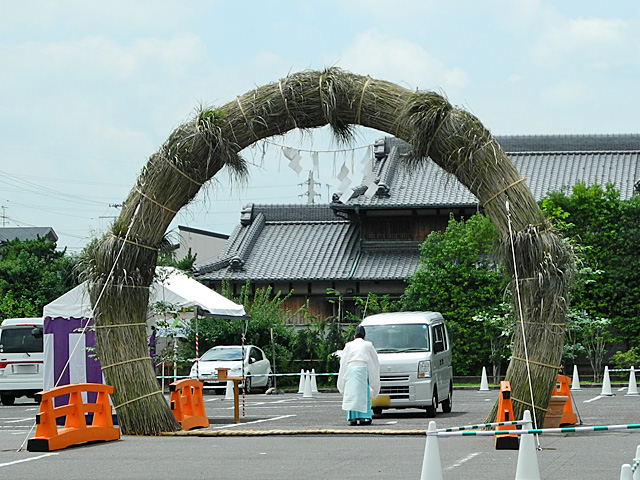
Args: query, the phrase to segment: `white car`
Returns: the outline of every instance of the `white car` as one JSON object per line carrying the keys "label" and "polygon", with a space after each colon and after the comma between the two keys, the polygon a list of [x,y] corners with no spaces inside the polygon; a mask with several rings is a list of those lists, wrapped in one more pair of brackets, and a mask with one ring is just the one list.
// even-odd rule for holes
{"label": "white car", "polygon": [[244,382],[245,394],[255,392],[258,388],[265,391],[272,386],[272,372],[270,363],[261,349],[253,345],[235,346],[217,346],[210,349],[205,353],[193,365],[190,372],[190,378],[196,378],[205,383],[207,388],[215,388],[217,393],[223,393],[226,386],[226,381],[217,381],[217,368],[229,368],[227,375],[231,377],[243,377],[242,365],[243,353],[244,355]]}

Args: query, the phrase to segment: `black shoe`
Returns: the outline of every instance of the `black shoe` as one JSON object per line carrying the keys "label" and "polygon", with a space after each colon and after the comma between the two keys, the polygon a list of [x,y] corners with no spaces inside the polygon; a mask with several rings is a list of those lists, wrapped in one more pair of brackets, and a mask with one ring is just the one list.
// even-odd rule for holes
{"label": "black shoe", "polygon": [[349,425],[352,426],[356,426],[358,424],[357,420],[351,420],[350,422],[349,420]]}
{"label": "black shoe", "polygon": [[363,419],[360,421],[360,425],[371,425],[372,423],[372,419]]}

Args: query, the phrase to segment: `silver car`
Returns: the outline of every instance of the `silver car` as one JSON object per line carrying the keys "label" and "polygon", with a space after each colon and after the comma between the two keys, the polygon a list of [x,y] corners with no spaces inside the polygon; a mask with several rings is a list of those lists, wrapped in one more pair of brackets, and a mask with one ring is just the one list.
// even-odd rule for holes
{"label": "silver car", "polygon": [[[218,381],[218,368],[229,368],[227,375],[231,377],[244,377],[244,383],[245,393],[251,393],[259,389],[265,391],[272,386],[272,372],[270,363],[262,350],[254,345],[246,345],[244,347],[237,345],[229,346],[216,346],[208,350],[193,364],[190,374],[190,378],[196,378],[205,383],[205,387],[215,389],[217,393],[223,393],[226,386],[226,381]],[[244,359],[244,373],[242,368]]]}

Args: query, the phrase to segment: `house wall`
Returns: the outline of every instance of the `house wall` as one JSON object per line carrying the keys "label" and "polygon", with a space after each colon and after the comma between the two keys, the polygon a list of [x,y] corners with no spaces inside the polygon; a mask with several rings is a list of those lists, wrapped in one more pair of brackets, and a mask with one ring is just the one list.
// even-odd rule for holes
{"label": "house wall", "polygon": [[[251,284],[252,294],[258,289],[270,287],[274,293],[281,292],[283,296],[294,290],[282,305],[283,313],[288,309],[289,313],[285,321],[292,324],[307,324],[310,318],[324,320],[329,317],[340,315],[341,319],[345,319],[345,313],[350,312],[359,316],[353,296],[365,297],[369,292],[379,296],[388,295],[393,299],[398,299],[404,291],[406,283],[398,280],[390,281],[381,280],[362,282],[357,281],[339,282],[320,281],[316,282],[283,282],[265,283],[256,282]],[[231,282],[230,287],[233,295],[239,295],[244,284],[240,282]],[[297,312],[308,303],[310,317]],[[337,294],[328,293],[328,289],[336,290],[342,297],[342,304],[339,303]],[[221,292],[221,284],[211,284],[210,287],[219,292]]]}
{"label": "house wall", "polygon": [[200,233],[193,231],[179,228],[179,245],[175,252],[176,258],[179,260],[185,257],[190,249],[192,253],[196,255],[195,265],[207,264],[216,260],[224,247],[228,239],[228,235],[215,235]]}

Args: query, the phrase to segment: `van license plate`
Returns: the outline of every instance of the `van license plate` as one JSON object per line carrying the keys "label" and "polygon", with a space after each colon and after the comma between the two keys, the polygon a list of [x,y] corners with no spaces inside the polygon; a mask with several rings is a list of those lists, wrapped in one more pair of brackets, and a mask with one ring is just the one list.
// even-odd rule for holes
{"label": "van license plate", "polygon": [[37,365],[33,364],[29,364],[25,365],[17,364],[18,365],[13,365],[13,372],[16,374],[36,374],[37,372]]}

